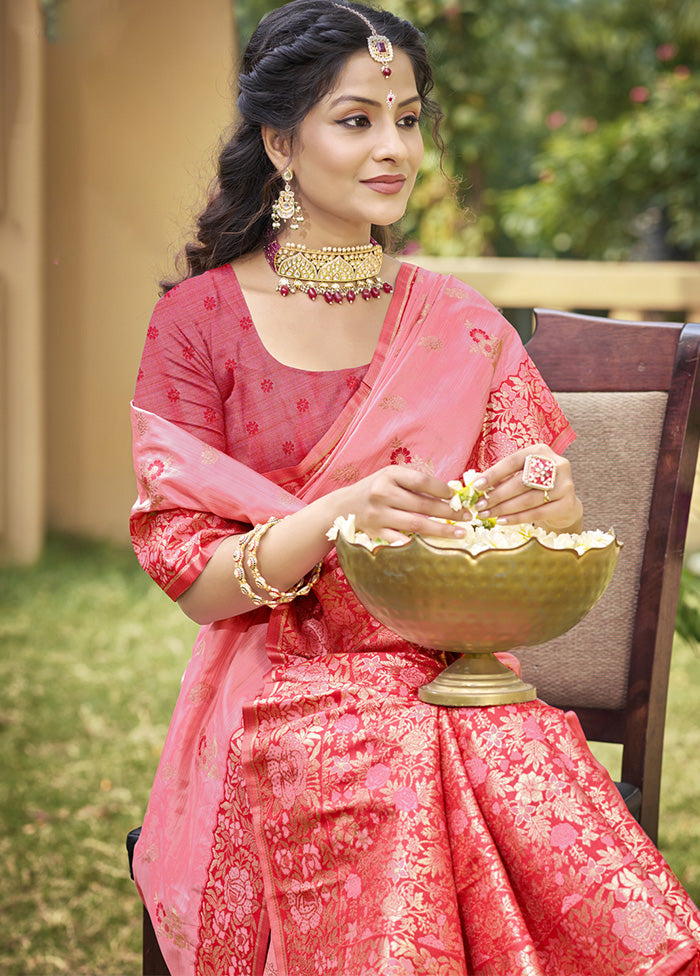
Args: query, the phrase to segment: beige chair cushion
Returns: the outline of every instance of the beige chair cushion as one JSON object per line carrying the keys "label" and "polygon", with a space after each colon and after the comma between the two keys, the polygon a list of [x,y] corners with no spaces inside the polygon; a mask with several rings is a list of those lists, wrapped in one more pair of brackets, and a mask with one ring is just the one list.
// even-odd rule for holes
{"label": "beige chair cushion", "polygon": [[654,478],[667,398],[666,393],[646,392],[638,393],[556,393],[557,398],[577,434],[577,439],[566,452],[584,508],[584,522],[586,529],[614,529],[623,544],[614,578],[596,607],[566,635],[538,647],[517,649],[516,653],[522,664],[524,678],[536,685],[539,697],[556,706],[619,708],[624,707],[634,616]]}

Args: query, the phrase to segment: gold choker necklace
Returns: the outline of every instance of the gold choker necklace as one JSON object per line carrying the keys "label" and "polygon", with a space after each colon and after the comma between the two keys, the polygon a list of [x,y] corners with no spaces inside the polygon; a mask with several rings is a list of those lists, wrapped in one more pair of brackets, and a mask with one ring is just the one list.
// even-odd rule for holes
{"label": "gold choker necklace", "polygon": [[319,250],[310,249],[302,244],[281,244],[274,238],[265,245],[265,254],[270,266],[279,277],[277,290],[283,297],[298,291],[305,292],[312,301],[321,293],[327,303],[354,302],[358,295],[367,300],[380,297],[382,293],[391,294],[393,286],[379,277],[384,253],[382,247],[373,240],[368,244],[348,247],[325,247]]}

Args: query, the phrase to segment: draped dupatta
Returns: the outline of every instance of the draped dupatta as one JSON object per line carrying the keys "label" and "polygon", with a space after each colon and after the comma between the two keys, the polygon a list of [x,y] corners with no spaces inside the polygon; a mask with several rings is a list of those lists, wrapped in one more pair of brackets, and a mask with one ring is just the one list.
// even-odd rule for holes
{"label": "draped dupatta", "polygon": [[[441,667],[439,655],[408,645],[369,617],[353,596],[332,552],[313,594],[275,611],[261,609],[202,628],[185,674],[135,855],[135,876],[173,974],[262,973],[270,944],[280,974],[478,974],[579,972],[565,967],[579,957],[591,926],[608,916],[604,935],[588,948],[587,976],[609,973],[675,973],[695,958],[693,909],[666,867],[627,813],[574,727],[542,703],[492,709],[437,709],[418,702],[415,691]],[[292,513],[310,501],[392,463],[411,464],[446,480],[471,467],[483,468],[523,445],[545,441],[561,453],[574,435],[513,331],[487,301],[459,281],[405,267],[401,292],[364,380],[323,438],[297,467],[259,474],[154,414],[133,407],[134,459],[140,493],[132,514],[137,552],[146,569],[167,561],[163,588],[199,555],[200,512],[237,527]],[[156,515],[174,510],[191,512],[181,533],[163,543]],[[544,804],[547,775],[553,799],[533,827],[532,797]],[[544,858],[560,880],[542,890],[542,869],[532,858]],[[601,867],[579,876],[573,866],[583,857]],[[613,894],[626,870],[624,904]],[[629,935],[631,904],[639,924]]]}

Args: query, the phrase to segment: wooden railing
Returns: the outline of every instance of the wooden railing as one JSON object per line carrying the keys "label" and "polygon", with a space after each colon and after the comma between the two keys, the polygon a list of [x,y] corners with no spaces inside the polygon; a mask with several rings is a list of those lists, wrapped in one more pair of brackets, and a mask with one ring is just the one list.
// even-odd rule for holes
{"label": "wooden railing", "polygon": [[700,321],[700,263],[684,262],[639,262],[629,263],[509,258],[475,258],[411,256],[410,260],[428,269],[452,274],[468,283],[500,308],[524,308],[543,307],[596,310],[615,318],[642,320],[651,313],[669,313],[668,318],[673,321]]}

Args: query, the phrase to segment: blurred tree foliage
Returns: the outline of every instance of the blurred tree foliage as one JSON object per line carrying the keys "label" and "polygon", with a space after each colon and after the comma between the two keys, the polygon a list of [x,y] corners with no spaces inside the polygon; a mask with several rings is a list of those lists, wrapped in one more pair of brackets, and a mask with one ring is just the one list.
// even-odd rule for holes
{"label": "blurred tree foliage", "polygon": [[[443,134],[449,150],[443,169],[458,182],[456,194],[446,193],[437,150],[430,148],[404,224],[407,237],[434,254],[517,254],[587,258],[700,258],[700,0],[512,0],[384,0],[387,8],[412,20],[426,35],[436,77],[436,95],[444,108]],[[240,37],[245,40],[263,13],[279,4],[270,0],[235,0]]]}

